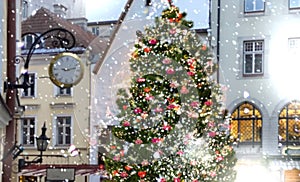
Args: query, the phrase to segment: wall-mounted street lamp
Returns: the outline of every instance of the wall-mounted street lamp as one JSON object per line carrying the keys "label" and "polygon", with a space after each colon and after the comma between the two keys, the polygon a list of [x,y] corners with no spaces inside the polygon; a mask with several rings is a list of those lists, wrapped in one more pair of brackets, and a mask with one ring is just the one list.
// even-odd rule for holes
{"label": "wall-mounted street lamp", "polygon": [[19,159],[19,163],[18,166],[20,171],[23,167],[24,167],[34,163],[42,163],[43,161],[43,152],[47,150],[47,147],[50,140],[51,139],[46,136],[46,131],[47,129],[44,122],[44,124],[41,130],[42,130],[42,134],[38,137],[36,137],[37,146],[37,150],[41,152],[40,153],[34,160],[30,161],[25,161],[25,159]]}
{"label": "wall-mounted street lamp", "polygon": [[46,151],[50,138],[49,139],[46,135],[46,133],[47,127],[46,129],[45,122],[42,128],[42,134],[38,137],[36,138],[37,144],[37,150],[40,151],[40,162],[42,162],[42,155],[43,151]]}
{"label": "wall-mounted street lamp", "polygon": [[[16,89],[21,88],[25,90],[31,87],[32,87],[32,83],[30,83],[29,74],[28,72],[29,66],[30,61],[33,54],[36,49],[46,47],[60,48],[64,49],[60,51],[64,51],[72,49],[75,45],[75,36],[69,31],[63,28],[54,28],[45,32],[38,36],[37,34],[33,33],[27,33],[23,35],[22,36],[22,37],[31,36],[33,37],[34,41],[28,50],[26,58],[25,58],[21,55],[17,55],[15,58],[15,63],[17,64],[21,62],[22,60],[24,63],[24,69],[19,77],[16,82],[11,82],[14,80],[9,80],[4,82],[4,90],[5,92],[8,88],[11,89]],[[18,79],[22,79],[22,83],[18,83]]]}

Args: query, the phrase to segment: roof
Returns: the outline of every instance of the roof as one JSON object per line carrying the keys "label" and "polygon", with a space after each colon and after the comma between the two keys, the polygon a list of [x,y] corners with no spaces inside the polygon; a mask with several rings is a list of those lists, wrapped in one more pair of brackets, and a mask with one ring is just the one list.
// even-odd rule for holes
{"label": "roof", "polygon": [[107,25],[116,24],[119,22],[116,20],[111,20],[107,21],[103,21],[89,22],[87,24],[88,26],[92,26]]}
{"label": "roof", "polygon": [[123,10],[116,24],[116,26],[108,42],[109,42],[107,47],[106,48],[103,52],[103,53],[100,57],[98,61],[97,61],[93,71],[96,75],[99,70],[104,60],[107,55],[110,48],[111,48],[112,42],[115,39],[116,35],[119,31],[120,27],[126,16],[128,12],[129,11],[132,4],[133,0],[127,0],[127,3],[125,4],[124,11]]}
{"label": "roof", "polygon": [[62,18],[58,16],[58,15],[43,7],[42,7],[33,15],[27,18],[26,20],[22,21],[22,35],[30,33],[43,33],[53,28],[63,28],[71,32],[74,34],[76,41],[75,47],[83,47],[87,48],[92,41],[97,37],[90,32],[85,30],[81,27],[79,25],[73,24],[65,19]]}

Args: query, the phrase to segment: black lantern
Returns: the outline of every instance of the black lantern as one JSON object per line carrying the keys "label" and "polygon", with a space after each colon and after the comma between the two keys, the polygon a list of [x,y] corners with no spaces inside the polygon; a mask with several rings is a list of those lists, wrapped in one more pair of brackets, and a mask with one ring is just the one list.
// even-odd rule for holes
{"label": "black lantern", "polygon": [[37,150],[40,151],[41,151],[41,155],[42,155],[42,152],[45,151],[46,151],[50,138],[49,139],[46,135],[46,133],[47,127],[46,129],[45,122],[42,128],[42,134],[38,137],[36,138],[37,144]]}

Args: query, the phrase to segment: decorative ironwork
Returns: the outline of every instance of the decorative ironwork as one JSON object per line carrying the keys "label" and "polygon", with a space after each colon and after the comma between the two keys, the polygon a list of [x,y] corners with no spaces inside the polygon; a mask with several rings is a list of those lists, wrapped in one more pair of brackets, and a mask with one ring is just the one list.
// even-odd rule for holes
{"label": "decorative ironwork", "polygon": [[19,64],[21,61],[25,62],[25,58],[23,56],[19,55],[18,55],[14,57],[15,64]]}
{"label": "decorative ironwork", "polygon": [[41,46],[38,46],[45,42],[47,44],[46,40],[50,39],[52,40],[51,45],[54,47],[60,47],[65,49],[68,50],[74,47],[75,45],[75,38],[73,34],[69,31],[65,29],[61,28],[54,28],[45,32],[36,38],[35,40],[29,49],[26,60],[25,61],[24,68],[27,69],[28,69],[30,60],[32,56],[32,55],[36,49],[37,48]]}
{"label": "decorative ironwork", "polygon": [[[60,48],[62,48],[66,50],[66,51],[72,49],[75,45],[76,41],[75,40],[75,36],[69,31],[63,28],[54,28],[45,32],[38,36],[37,34],[33,33],[28,33],[21,36],[23,37],[27,35],[33,35],[34,39],[34,41],[29,48],[27,53],[27,57],[25,59],[23,56],[17,55],[14,60],[16,64],[21,63],[19,62],[24,61],[24,71],[18,78],[16,83],[6,82],[4,82],[4,90],[5,92],[8,88],[10,89],[21,88],[25,90],[33,86],[31,82],[30,84],[28,70],[30,61],[32,56],[36,49],[40,48],[44,43],[47,47]],[[18,80],[22,78],[23,80],[22,84],[18,84]]]}

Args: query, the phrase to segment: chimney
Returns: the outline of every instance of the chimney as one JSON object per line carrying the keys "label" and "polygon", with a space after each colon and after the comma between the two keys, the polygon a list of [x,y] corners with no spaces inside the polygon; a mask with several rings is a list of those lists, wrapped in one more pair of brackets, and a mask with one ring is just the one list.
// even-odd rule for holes
{"label": "chimney", "polygon": [[66,18],[66,13],[67,9],[64,5],[60,4],[55,4],[53,5],[54,9],[54,13],[58,15],[57,16],[62,18]]}

